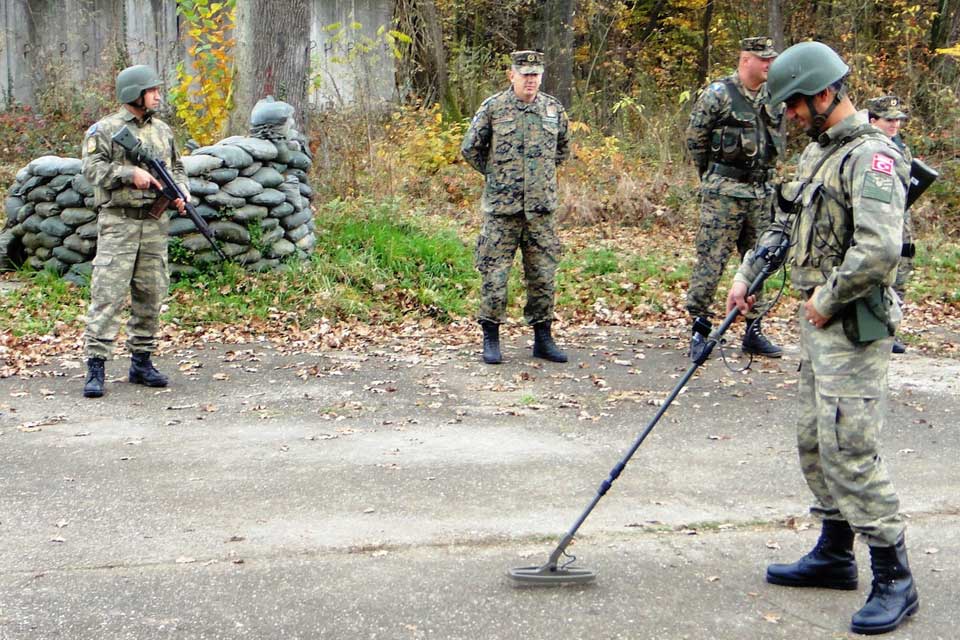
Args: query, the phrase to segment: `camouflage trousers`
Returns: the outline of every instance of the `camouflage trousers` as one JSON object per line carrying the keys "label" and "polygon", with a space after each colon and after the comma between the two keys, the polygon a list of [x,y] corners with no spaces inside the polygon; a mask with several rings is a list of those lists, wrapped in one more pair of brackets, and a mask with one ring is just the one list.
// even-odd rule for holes
{"label": "camouflage trousers", "polygon": [[[914,257],[902,256],[898,264],[896,275],[896,279],[893,287],[901,301],[905,300],[905,290],[914,270]],[[905,211],[902,241],[904,245],[908,244],[912,245],[914,241],[912,233],[912,223],[909,209]]]}
{"label": "camouflage trousers", "polygon": [[904,522],[899,512],[899,501],[878,449],[886,408],[887,374],[893,338],[886,338],[859,347],[848,340],[838,318],[820,330],[804,319],[801,306],[800,321],[801,369],[798,394],[799,410],[797,438],[800,464],[805,479],[814,496],[811,514],[826,519],[845,520],[873,546],[894,546],[904,530]]}
{"label": "camouflage trousers", "polygon": [[476,266],[482,277],[481,304],[478,315],[478,320],[502,323],[506,322],[507,291],[509,276],[517,249],[521,251],[527,294],[524,310],[525,321],[530,325],[553,320],[555,289],[555,272],[560,259],[561,247],[556,228],[554,214],[533,214],[529,219],[523,215],[500,216],[485,214],[475,253]]}
{"label": "camouflage trousers", "polygon": [[120,324],[120,315],[129,294],[131,313],[127,326],[127,346],[131,353],[140,352],[152,353],[156,349],[161,304],[167,294],[169,282],[167,258],[167,232],[169,225],[166,213],[158,220],[148,217],[142,220],[128,217],[117,209],[101,209],[98,218],[98,239],[97,252],[93,262],[90,304],[85,335],[85,356],[110,359]]}
{"label": "camouflage trousers", "polygon": [[[712,318],[710,309],[713,304],[716,291],[731,253],[736,249],[741,260],[747,251],[753,248],[758,238],[770,224],[770,199],[739,198],[717,194],[703,194],[700,213],[700,221],[695,243],[697,259],[691,278],[686,300],[686,309],[692,317]],[[761,310],[762,294],[758,294],[755,306],[747,315],[748,320],[759,316],[758,306]]]}

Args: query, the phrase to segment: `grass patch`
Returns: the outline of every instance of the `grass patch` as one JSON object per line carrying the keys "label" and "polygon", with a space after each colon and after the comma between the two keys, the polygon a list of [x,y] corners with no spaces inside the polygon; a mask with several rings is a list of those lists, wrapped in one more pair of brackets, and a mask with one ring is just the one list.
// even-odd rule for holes
{"label": "grass patch", "polygon": [[49,271],[20,270],[17,277],[24,285],[0,294],[0,326],[6,327],[16,336],[45,336],[57,334],[59,326],[77,324],[79,316],[85,315],[89,297],[89,286],[77,286]]}
{"label": "grass patch", "polygon": [[909,282],[906,296],[909,302],[918,299],[929,299],[952,304],[960,303],[960,244],[940,235],[916,241],[917,251],[915,259],[913,276]]}
{"label": "grass patch", "polygon": [[282,270],[261,274],[250,274],[233,264],[224,265],[220,270],[184,279],[172,286],[172,299],[166,318],[187,326],[207,322],[238,323],[252,318],[266,320],[279,314],[295,312],[297,321],[306,325],[320,318],[369,320],[372,316],[391,322],[407,315],[435,317],[447,321],[467,313],[475,303],[471,298],[479,286],[470,251],[451,229],[429,228],[414,218],[401,214],[397,203],[348,203],[334,200],[317,213],[317,248],[309,259],[289,261]]}

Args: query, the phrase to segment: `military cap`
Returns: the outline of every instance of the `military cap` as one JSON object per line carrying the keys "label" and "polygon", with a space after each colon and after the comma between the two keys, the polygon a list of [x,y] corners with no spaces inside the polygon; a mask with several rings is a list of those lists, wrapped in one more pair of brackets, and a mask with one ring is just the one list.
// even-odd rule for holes
{"label": "military cap", "polygon": [[740,45],[740,50],[748,52],[761,58],[774,58],[779,54],[774,48],[774,44],[773,39],[765,36],[758,37],[750,37],[742,39]]}
{"label": "military cap", "polygon": [[522,74],[542,74],[544,70],[543,53],[531,50],[525,50],[523,51],[515,51],[510,54],[512,65]]}
{"label": "military cap", "polygon": [[885,95],[867,101],[867,108],[871,117],[876,117],[891,120],[905,120],[909,117],[907,113],[903,108],[902,102],[896,95]]}

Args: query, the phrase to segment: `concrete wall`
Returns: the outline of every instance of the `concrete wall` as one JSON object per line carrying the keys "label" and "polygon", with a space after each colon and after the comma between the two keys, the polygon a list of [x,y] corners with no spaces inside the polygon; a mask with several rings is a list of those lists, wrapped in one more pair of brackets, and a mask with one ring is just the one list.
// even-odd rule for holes
{"label": "concrete wall", "polygon": [[[179,39],[175,0],[0,0],[0,109],[13,101],[35,105],[38,88],[57,77],[78,84],[114,67],[120,50],[124,49],[132,63],[153,64],[167,81],[172,79],[177,61],[189,62],[184,45]],[[381,24],[389,28],[393,6],[392,0],[314,0],[311,50],[316,73],[321,80],[317,89],[311,91],[311,102],[325,106],[353,101],[359,93],[386,99],[393,97],[393,62],[382,46],[374,53],[351,56],[361,33],[372,38]],[[347,37],[335,42],[334,33],[323,28],[335,23],[347,26]],[[358,31],[349,27],[355,22],[363,26]],[[336,63],[335,58],[341,58],[346,62]]]}
{"label": "concrete wall", "polygon": [[[382,46],[382,40],[368,52],[361,52],[360,43],[377,40],[376,32],[380,27],[391,28],[394,3],[390,0],[322,0],[315,2],[311,32],[311,61],[314,76],[320,80],[310,91],[311,104],[318,107],[338,106],[353,102],[360,96],[375,100],[388,100],[394,98],[394,62],[389,49]],[[342,34],[337,37],[337,31],[326,28],[338,23],[342,26]],[[356,23],[361,27],[355,30],[352,23]]]}

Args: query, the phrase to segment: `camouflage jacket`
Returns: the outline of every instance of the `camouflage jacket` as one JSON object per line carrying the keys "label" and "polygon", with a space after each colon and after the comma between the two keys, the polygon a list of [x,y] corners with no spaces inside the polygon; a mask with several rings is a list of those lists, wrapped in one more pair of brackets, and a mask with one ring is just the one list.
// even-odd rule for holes
{"label": "camouflage jacket", "polygon": [[174,143],[174,136],[169,126],[155,117],[149,117],[141,123],[127,108],[122,107],[119,111],[102,119],[88,129],[83,142],[82,169],[84,177],[94,186],[96,207],[139,208],[152,204],[159,194],[154,190],[139,190],[134,187],[132,179],[134,165],[126,156],[123,148],[111,141],[112,136],[124,126],[128,127],[135,136],[159,158],[165,162],[176,183],[188,194],[188,181]]}
{"label": "camouflage jacket", "polygon": [[461,145],[461,152],[466,161],[486,178],[481,207],[483,212],[498,215],[524,214],[528,216],[552,212],[558,207],[556,169],[569,156],[568,117],[561,103],[551,96],[540,92],[529,105],[518,99],[511,88],[490,97],[483,102],[474,117]]}
{"label": "camouflage jacket", "polygon": [[[758,246],[774,246],[783,232],[791,237],[791,283],[799,291],[817,290],[812,303],[822,315],[832,317],[852,301],[868,294],[876,285],[892,285],[900,256],[906,188],[908,183],[909,167],[896,145],[883,133],[867,126],[868,132],[850,139],[851,135],[867,125],[867,119],[860,114],[854,114],[833,126],[807,147],[801,156],[797,180],[783,185],[784,195],[802,205],[798,216],[781,212],[758,242]],[[745,257],[736,277],[736,281],[748,283],[759,273],[759,265],[752,264],[752,250]],[[809,175],[820,159],[837,147],[814,175]]]}
{"label": "camouflage jacket", "polygon": [[[784,146],[780,130],[785,108],[783,104],[769,106],[769,92],[765,83],[761,86],[752,100],[735,72],[729,77],[713,82],[702,90],[692,110],[686,132],[687,148],[702,180],[701,192],[741,198],[764,198],[772,192],[770,181],[744,181],[708,172],[711,162],[719,161],[718,155],[726,148],[744,148],[749,153],[757,156],[757,171],[765,171],[770,179],[778,156]],[[733,84],[742,97],[742,101],[752,107],[752,112],[735,112],[733,99],[730,94],[728,83]]]}

